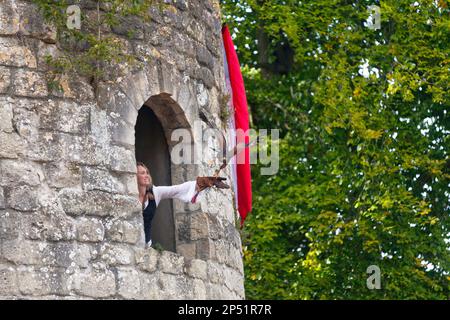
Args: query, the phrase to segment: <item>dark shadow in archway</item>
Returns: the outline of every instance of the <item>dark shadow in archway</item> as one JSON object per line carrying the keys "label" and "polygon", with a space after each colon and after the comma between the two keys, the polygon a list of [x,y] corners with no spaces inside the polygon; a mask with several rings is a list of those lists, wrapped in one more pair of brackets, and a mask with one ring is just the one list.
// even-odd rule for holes
{"label": "dark shadow in archway", "polygon": [[[144,163],[149,168],[154,184],[159,186],[172,185],[171,176],[171,167],[169,151],[163,127],[155,114],[151,108],[145,105],[139,110],[135,128],[135,140],[136,160]],[[166,250],[176,252],[175,235],[175,228],[173,210],[171,201],[161,201],[157,209],[152,225],[152,239],[153,243],[159,243]]]}

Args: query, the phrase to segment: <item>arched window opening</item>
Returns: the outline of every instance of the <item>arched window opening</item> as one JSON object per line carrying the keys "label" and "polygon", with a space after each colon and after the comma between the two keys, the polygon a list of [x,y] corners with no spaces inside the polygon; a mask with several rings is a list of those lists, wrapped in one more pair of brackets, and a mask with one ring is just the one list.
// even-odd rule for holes
{"label": "arched window opening", "polygon": [[[158,186],[167,185],[172,185],[171,176],[171,163],[169,151],[163,127],[153,110],[149,106],[143,105],[139,111],[135,127],[135,151],[136,161],[144,163],[149,169],[153,180],[153,184]],[[172,205],[172,201],[161,201],[156,211],[152,224],[152,240],[154,244],[159,243],[164,250],[176,252],[174,215]]]}

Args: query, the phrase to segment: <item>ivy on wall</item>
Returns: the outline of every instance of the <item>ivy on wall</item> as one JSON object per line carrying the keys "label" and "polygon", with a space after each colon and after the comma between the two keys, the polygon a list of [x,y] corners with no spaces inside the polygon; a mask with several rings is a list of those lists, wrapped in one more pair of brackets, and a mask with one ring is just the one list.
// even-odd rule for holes
{"label": "ivy on wall", "polygon": [[[49,68],[47,75],[48,79],[49,89],[55,89],[62,92],[61,80],[65,76],[80,76],[88,79],[95,89],[100,81],[111,79],[124,71],[123,64],[130,66],[135,66],[140,64],[136,54],[128,48],[126,40],[134,38],[136,31],[135,26],[150,22],[150,7],[162,9],[168,6],[159,0],[108,0],[86,1],[48,0],[31,0],[38,6],[44,17],[45,21],[56,29],[58,54],[46,55],[46,62]],[[120,30],[123,38],[112,32],[115,28]]]}

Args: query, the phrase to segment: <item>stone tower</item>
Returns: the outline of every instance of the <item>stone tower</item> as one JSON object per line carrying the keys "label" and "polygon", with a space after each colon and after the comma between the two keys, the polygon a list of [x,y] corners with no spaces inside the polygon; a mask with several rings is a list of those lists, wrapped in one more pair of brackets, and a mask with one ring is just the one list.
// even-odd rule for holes
{"label": "stone tower", "polygon": [[[218,164],[195,129],[196,123],[206,128],[205,118],[221,127],[219,100],[225,89],[218,0],[171,0],[170,10],[153,10],[151,23],[136,26],[134,37],[127,38],[120,26],[111,31],[135,53],[149,56],[141,69],[128,72],[125,76],[101,83],[96,90],[83,78],[66,78],[63,84],[64,92],[52,91],[45,80],[46,69],[45,55],[57,52],[56,33],[52,27],[46,24],[32,1],[0,0],[0,299],[244,299],[241,239],[235,223],[236,215],[232,190],[207,190],[195,205],[173,200],[164,200],[158,210],[154,225],[155,236],[164,250],[144,249],[142,213],[136,183],[136,158],[149,164],[156,185],[178,184],[193,179],[198,175],[211,175]],[[199,164],[174,164],[170,157],[172,149],[178,143],[171,140],[172,131],[182,128],[190,130],[193,136],[192,146],[199,147],[204,156]],[[230,183],[229,167],[224,173]]]}

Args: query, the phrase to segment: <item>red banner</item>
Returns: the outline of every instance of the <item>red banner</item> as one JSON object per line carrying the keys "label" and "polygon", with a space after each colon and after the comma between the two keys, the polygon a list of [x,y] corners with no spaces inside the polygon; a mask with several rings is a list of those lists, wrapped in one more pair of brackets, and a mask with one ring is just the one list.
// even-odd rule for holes
{"label": "red banner", "polygon": [[[236,144],[241,142],[248,143],[249,141],[248,131],[249,127],[249,115],[244,83],[240,68],[240,65],[228,27],[225,24],[222,29],[222,34],[225,53],[228,67],[228,71],[232,92],[232,101],[234,109],[234,117],[236,130],[242,129],[246,134],[244,135],[237,134],[236,139]],[[236,167],[237,183],[238,210],[241,218],[241,227],[247,215],[252,210],[252,193],[251,182],[250,159],[249,148],[245,148],[245,163],[238,162]]]}

